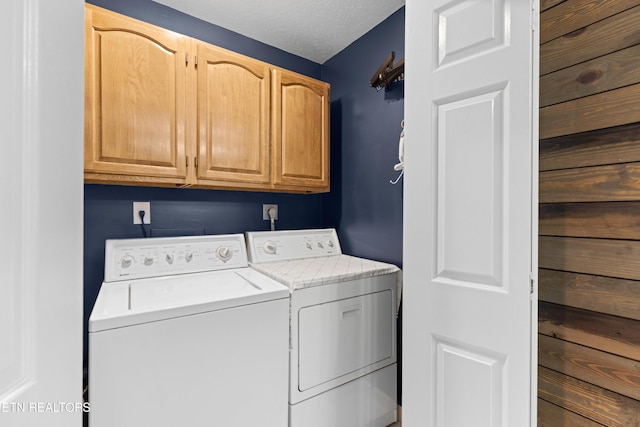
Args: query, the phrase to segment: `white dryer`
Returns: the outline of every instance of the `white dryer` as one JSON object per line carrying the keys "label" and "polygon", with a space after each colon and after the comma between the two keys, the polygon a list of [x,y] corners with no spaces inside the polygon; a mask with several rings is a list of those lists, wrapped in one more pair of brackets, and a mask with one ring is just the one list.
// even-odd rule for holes
{"label": "white dryer", "polygon": [[107,240],[105,257],[105,279],[89,320],[89,400],[91,404],[89,419],[91,427],[133,427],[146,426],[163,427],[211,425],[249,427],[259,426],[282,427],[287,424],[288,354],[289,291],[286,287],[248,267],[244,235],[231,235],[119,240]]}
{"label": "white dryer", "polygon": [[250,266],[260,272],[286,285],[291,292],[290,309],[289,378],[289,427],[384,427],[397,420],[396,319],[397,266],[342,254],[335,229],[305,230],[246,233]]}

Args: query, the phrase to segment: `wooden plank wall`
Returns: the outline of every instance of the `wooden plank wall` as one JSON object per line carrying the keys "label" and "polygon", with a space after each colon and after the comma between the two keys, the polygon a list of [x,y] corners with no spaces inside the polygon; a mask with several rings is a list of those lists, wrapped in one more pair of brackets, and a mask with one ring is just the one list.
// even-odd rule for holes
{"label": "wooden plank wall", "polygon": [[540,99],[539,314],[539,354],[538,425],[553,427],[603,426],[640,427],[640,0],[541,0]]}

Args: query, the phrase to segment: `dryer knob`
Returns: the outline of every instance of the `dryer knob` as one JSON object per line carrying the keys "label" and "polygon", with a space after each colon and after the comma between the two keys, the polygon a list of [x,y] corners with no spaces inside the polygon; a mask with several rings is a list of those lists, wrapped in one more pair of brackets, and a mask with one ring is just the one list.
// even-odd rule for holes
{"label": "dryer knob", "polygon": [[334,246],[334,244],[332,240],[329,240],[327,243],[327,245],[331,248],[335,247]]}
{"label": "dryer knob", "polygon": [[153,264],[154,260],[154,258],[152,257],[145,257],[143,262],[145,266],[151,266]]}
{"label": "dryer knob", "polygon": [[313,248],[311,242],[306,242],[306,244],[305,245],[307,249],[312,250]]}
{"label": "dryer knob", "polygon": [[173,264],[174,260],[174,255],[169,253],[167,253],[165,257],[166,262],[170,265]]}
{"label": "dryer knob", "polygon": [[266,241],[263,246],[264,251],[269,254],[276,254],[277,248],[277,246],[275,242],[271,241]]}
{"label": "dryer knob", "polygon": [[317,241],[316,244],[319,248],[324,248],[323,244],[321,243],[323,242]]}
{"label": "dryer knob", "polygon": [[185,259],[188,263],[192,261],[193,259],[193,253],[191,252],[187,252],[185,255]]}

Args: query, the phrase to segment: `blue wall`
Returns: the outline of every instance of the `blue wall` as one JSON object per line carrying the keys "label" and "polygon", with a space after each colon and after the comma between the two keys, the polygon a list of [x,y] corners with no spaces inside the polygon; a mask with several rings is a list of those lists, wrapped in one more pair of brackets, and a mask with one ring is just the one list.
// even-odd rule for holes
{"label": "blue wall", "polygon": [[391,185],[389,181],[399,174],[392,169],[398,161],[398,143],[404,111],[403,82],[396,83],[387,91],[377,91],[369,86],[370,79],[391,51],[395,51],[396,61],[404,59],[404,17],[404,6],[387,19],[344,50],[322,65],[322,79],[331,83],[331,193],[324,196],[325,214],[325,225],[337,228],[343,250],[349,254],[393,263],[402,266],[402,181],[397,185]]}

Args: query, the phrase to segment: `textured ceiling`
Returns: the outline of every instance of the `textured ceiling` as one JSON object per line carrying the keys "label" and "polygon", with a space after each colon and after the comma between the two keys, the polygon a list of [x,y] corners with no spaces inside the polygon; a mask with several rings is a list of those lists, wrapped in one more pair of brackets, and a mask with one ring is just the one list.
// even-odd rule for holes
{"label": "textured ceiling", "polygon": [[342,50],[392,14],[405,4],[405,0],[153,0],[172,8],[299,56],[321,64]]}

